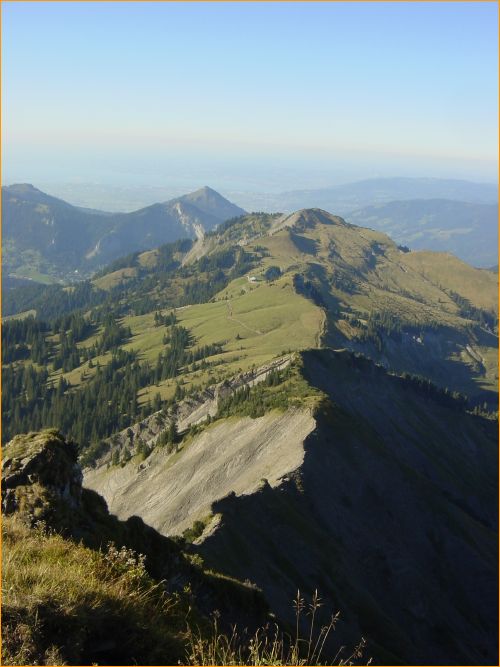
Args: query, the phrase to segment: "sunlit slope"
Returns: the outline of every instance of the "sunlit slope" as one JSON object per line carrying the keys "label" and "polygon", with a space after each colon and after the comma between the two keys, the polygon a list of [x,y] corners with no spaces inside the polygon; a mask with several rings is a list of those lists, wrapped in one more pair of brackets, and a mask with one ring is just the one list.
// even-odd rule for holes
{"label": "sunlit slope", "polygon": [[[420,252],[407,252],[383,233],[349,224],[339,217],[318,209],[307,209],[288,215],[251,214],[227,223],[198,241],[182,260],[183,265],[194,265],[199,258],[206,257],[236,245],[251,253],[265,249],[265,256],[260,257],[255,273],[258,278],[269,265],[278,265],[281,271],[289,274],[309,272],[319,281],[324,278],[322,288],[343,304],[360,311],[388,310],[409,320],[416,318],[420,323],[435,317],[441,322],[457,326],[463,318],[451,293],[458,294],[476,307],[498,312],[498,303],[496,281],[492,273],[476,269],[446,253]],[[136,275],[137,270],[124,269],[100,279],[99,286],[112,285]],[[138,264],[154,272],[156,257],[153,251],[138,255]]]}
{"label": "sunlit slope", "polygon": [[[203,269],[219,252],[244,252],[252,260],[245,274],[231,281],[205,303],[189,304],[175,310],[179,323],[190,331],[193,345],[222,344],[222,351],[209,360],[209,367],[194,373],[181,368],[182,379],[190,385],[203,383],[267,361],[284,350],[297,350],[324,344],[335,348],[346,347],[365,353],[393,370],[427,376],[437,383],[490,402],[497,387],[497,352],[496,319],[498,313],[496,276],[491,272],[476,269],[447,254],[424,252],[408,252],[383,233],[356,226],[317,208],[286,215],[251,214],[225,223],[220,229],[207,235],[184,253],[176,251],[172,257],[183,270],[173,273],[162,290],[153,285],[162,255],[158,250],[141,253],[128,265],[97,278],[94,286],[116,292],[123,309],[130,299],[149,297],[157,307],[142,315],[127,314],[121,321],[131,328],[132,336],[122,348],[136,351],[140,359],[153,363],[164,348],[164,331],[154,327],[154,311],[166,312],[189,285],[198,280],[212,281],[214,273]],[[157,388],[163,399],[171,397],[175,381],[169,380],[156,387],[141,389],[141,401],[148,399]],[[282,276],[271,282],[264,277],[267,267],[279,267]],[[67,379],[74,385],[79,383],[85,365],[69,374]]]}
{"label": "sunlit slope", "polygon": [[450,253],[439,253],[427,251],[408,253],[405,258],[407,266],[411,267],[430,282],[444,289],[450,289],[458,293],[476,306],[498,312],[498,275],[490,271],[479,270],[462,261]]}
{"label": "sunlit slope", "polygon": [[424,375],[441,385],[450,386],[469,395],[482,395],[487,401],[497,389],[497,286],[494,274],[471,267],[450,255],[424,252],[408,252],[382,233],[348,224],[340,218],[316,209],[303,211],[278,219],[266,235],[255,240],[253,245],[265,248],[270,255],[263,260],[263,266],[275,264],[294,279],[297,291],[305,294],[326,310],[327,324],[323,343],[335,347],[347,346],[364,353],[396,371]]}
{"label": "sunlit slope", "polygon": [[[289,278],[284,277],[271,284],[265,281],[250,283],[246,276],[233,281],[210,302],[185,306],[174,310],[178,324],[189,330],[193,348],[217,343],[222,345],[222,353],[210,356],[207,368],[192,372],[189,368],[181,368],[182,381],[187,387],[193,384],[201,386],[212,378],[218,380],[255,365],[259,366],[285,351],[294,351],[318,346],[325,319],[323,311],[309,299],[296,293]],[[132,336],[120,347],[124,350],[136,352],[139,361],[154,364],[159,354],[165,350],[165,327],[154,327],[154,312],[141,315],[124,317],[121,322],[131,330]],[[82,384],[82,373],[86,380],[94,376],[97,360],[102,366],[110,361],[110,353],[98,356],[94,361],[94,368],[89,368],[88,362],[65,374],[57,370],[50,375],[56,383],[62,375],[73,387]],[[173,393],[176,380],[170,379],[140,391],[141,402],[157,392],[164,398],[170,398]],[[88,347],[99,338],[100,329],[92,336],[78,344],[80,348]]]}
{"label": "sunlit slope", "polygon": [[[148,401],[171,399],[174,395],[220,381],[241,370],[260,365],[286,351],[319,347],[348,348],[368,356],[392,372],[416,374],[469,397],[471,406],[496,410],[498,377],[497,364],[498,340],[496,274],[471,267],[450,256],[437,253],[410,252],[380,232],[348,224],[341,218],[315,208],[290,214],[251,214],[228,221],[196,242],[181,241],[120,259],[98,276],[76,304],[89,324],[83,336],[78,337],[70,368],[52,363],[61,352],[60,333],[46,332],[48,384],[56,388],[62,375],[71,385],[66,390],[71,394],[96,382],[97,369],[109,368],[111,362],[123,374],[130,374],[132,359],[116,359],[116,352],[134,353],[134,364],[144,366],[143,380],[134,387],[141,411],[153,410]],[[174,312],[177,327],[187,330],[183,360],[167,373],[154,372],[171,352],[170,328],[155,321],[158,312],[162,318]],[[73,286],[69,291],[49,289],[34,302],[25,301],[23,311],[34,307],[41,319],[54,312],[52,301],[62,304],[64,315],[73,312],[63,304],[78,288]],[[114,326],[124,328],[115,346],[102,346],[106,317],[112,317]],[[17,367],[28,366],[33,362],[26,354],[16,361]],[[116,376],[110,375],[109,384],[115,384]]]}
{"label": "sunlit slope", "polygon": [[[246,277],[234,281],[210,303],[191,305],[175,310],[179,324],[187,328],[198,346],[220,343],[224,351],[210,358],[210,368],[193,372],[186,368],[182,374],[184,383],[201,385],[212,378],[219,380],[238,371],[263,364],[284,351],[293,351],[317,346],[324,319],[323,311],[312,302],[294,291],[289,281],[282,279],[273,284],[262,283],[250,284]],[[140,316],[126,317],[123,322],[130,327],[133,335],[123,348],[137,351],[141,360],[154,361],[165,346],[163,342],[164,330],[154,327],[154,313]],[[153,389],[166,397],[173,391],[174,381],[170,380]],[[151,392],[146,390],[141,394],[148,397]]]}
{"label": "sunlit slope", "polygon": [[267,248],[273,259],[279,260],[291,270],[298,261],[298,268],[315,272],[318,279],[324,276],[329,293],[360,310],[389,309],[396,314],[423,320],[432,315],[441,321],[457,324],[458,307],[447,292],[453,291],[468,299],[478,307],[498,311],[496,282],[492,274],[474,268],[450,255],[430,252],[406,252],[383,233],[349,224],[335,216],[315,209],[298,212],[282,220],[277,231],[268,237],[259,239],[258,244]]}

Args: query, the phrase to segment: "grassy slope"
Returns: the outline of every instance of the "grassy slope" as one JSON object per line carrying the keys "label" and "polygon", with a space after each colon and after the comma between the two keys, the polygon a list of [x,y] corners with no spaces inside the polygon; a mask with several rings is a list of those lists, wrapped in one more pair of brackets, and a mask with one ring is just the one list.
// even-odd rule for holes
{"label": "grassy slope", "polygon": [[[450,256],[437,253],[404,253],[386,236],[380,232],[348,225],[340,219],[316,210],[300,212],[287,217],[251,215],[225,230],[220,236],[211,235],[197,245],[196,256],[229,247],[242,237],[246,252],[263,247],[268,253],[249,274],[257,276],[259,283],[250,283],[245,276],[235,280],[209,303],[194,305],[176,310],[180,323],[192,332],[194,346],[224,342],[224,352],[209,359],[213,367],[184,376],[185,383],[200,385],[265,362],[286,349],[297,350],[317,346],[326,329],[325,318],[321,309],[295,292],[292,286],[292,274],[311,272],[330,309],[327,343],[337,347],[357,341],[360,333],[348,323],[351,314],[364,321],[370,313],[386,312],[405,322],[423,326],[434,322],[452,332],[449,355],[450,367],[463,376],[456,386],[469,394],[474,384],[481,389],[496,389],[496,344],[493,338],[483,337],[470,342],[483,360],[484,369],[478,371],[464,344],[469,322],[459,316],[457,304],[450,298],[449,291],[453,290],[480,307],[497,310],[496,279],[491,272],[477,270]],[[123,348],[137,350],[140,359],[154,363],[163,346],[164,327],[153,327],[154,312],[143,315],[126,317],[123,323],[131,327],[133,335]],[[130,266],[97,279],[99,287],[109,288],[135,274],[137,270]],[[145,401],[159,391],[162,398],[171,398],[175,382],[171,380],[141,391],[140,400]],[[76,387],[95,373],[86,363],[64,376]],[[139,264],[154,273],[158,251],[149,251],[138,255]],[[272,285],[261,278],[269,265],[278,265],[285,274]],[[335,281],[346,274],[353,283],[353,289],[347,290]],[[90,346],[99,337],[97,332],[78,347]],[[110,354],[98,358],[101,365],[107,363]],[[51,376],[56,382],[61,374],[59,370]],[[188,253],[187,263],[194,261],[193,253]],[[171,289],[178,289],[181,281],[177,279]]]}
{"label": "grassy slope", "polygon": [[74,543],[55,534],[46,534],[40,530],[30,530],[16,518],[6,517],[3,521],[3,633],[2,652],[3,664],[94,664],[105,661],[110,654],[128,664],[136,659],[140,664],[171,663],[184,658],[185,616],[188,612],[187,603],[178,596],[166,596],[140,565],[139,561],[111,553],[103,554]]}
{"label": "grassy slope", "polygon": [[444,288],[453,290],[470,300],[474,304],[480,307],[498,312],[498,276],[490,271],[482,271],[474,268],[450,254],[444,253],[436,253],[428,251],[422,251],[417,253],[409,253],[406,258],[406,262],[431,282]]}
{"label": "grassy slope", "polygon": [[[184,374],[186,384],[204,384],[213,376],[221,379],[242,370],[265,363],[285,350],[297,350],[316,346],[324,317],[320,308],[293,290],[290,279],[284,278],[272,284],[262,281],[252,284],[244,277],[233,281],[210,303],[193,305],[177,309],[176,314],[179,324],[187,328],[192,334],[194,347],[215,343],[223,343],[224,349],[222,354],[212,356],[209,360],[217,369],[217,373],[212,369]],[[123,345],[123,349],[137,351],[140,360],[154,364],[159,354],[164,350],[163,339],[167,329],[154,326],[154,312],[143,315],[125,317],[122,323],[132,329],[132,338]],[[82,373],[89,380],[95,373],[95,369],[89,369],[87,362],[63,376],[76,388],[82,384]],[[158,391],[164,399],[172,395],[175,382],[169,379],[158,387],[152,386],[141,391],[142,400],[146,400]],[[79,348],[88,347],[98,340],[100,331],[95,331],[93,335],[78,344]],[[107,353],[94,359],[104,366],[109,361],[111,354]],[[57,370],[50,375],[56,383],[62,372]]]}
{"label": "grassy slope", "polygon": [[229,613],[236,619],[253,622],[264,619],[267,608],[261,595],[256,589],[209,569],[201,569],[201,559],[194,557],[190,578],[180,569],[177,577],[185,586],[174,592],[167,592],[163,580],[151,578],[144,565],[144,557],[125,547],[118,549],[111,542],[104,551],[96,551],[40,526],[31,529],[16,515],[5,517],[2,522],[2,665],[123,664],[193,664],[192,643],[194,632],[199,641],[208,642],[211,632],[208,621],[197,608],[197,603],[217,604],[223,615]]}
{"label": "grassy slope", "polygon": [[[435,376],[434,381],[447,383],[449,371],[456,377],[456,387],[468,394],[474,393],[474,386],[484,390],[497,391],[497,338],[483,331],[472,335],[470,328],[473,323],[460,316],[458,306],[449,295],[450,290],[456,292],[476,306],[498,313],[497,284],[494,274],[473,268],[450,255],[435,253],[403,253],[386,235],[375,231],[342,224],[318,224],[319,212],[303,212],[302,216],[295,213],[289,221],[303,227],[299,234],[284,228],[271,237],[259,240],[259,244],[265,246],[282,267],[297,271],[313,271],[315,283],[333,310],[337,310],[337,315],[329,318],[329,342],[334,346],[341,346],[359,337],[359,331],[349,326],[349,313],[363,320],[372,313],[382,312],[390,314],[403,323],[420,327],[437,325],[445,342],[446,378]],[[483,368],[479,370],[466,348],[467,343],[483,358]],[[351,290],[335,284],[337,275],[347,275],[352,282]],[[409,368],[410,372],[420,372],[417,365]],[[389,363],[398,364],[394,354]]]}
{"label": "grassy slope", "polygon": [[[300,639],[286,634],[275,625],[268,623],[254,630],[233,614],[230,625],[214,612],[212,625],[193,608],[193,593],[190,585],[179,593],[165,593],[161,583],[151,578],[145,571],[140,557],[130,550],[111,547],[103,554],[41,529],[31,530],[16,517],[7,517],[2,522],[3,556],[2,665],[128,664],[271,665],[326,664],[321,639],[335,629],[333,623],[322,630],[311,621]],[[246,585],[244,594],[235,590],[234,580],[207,569],[203,575],[224,602],[229,601],[234,608],[245,607],[245,616],[254,605],[256,591]],[[256,618],[263,617],[262,602],[260,610]],[[348,659],[337,664],[352,664]]]}
{"label": "grassy slope", "polygon": [[[250,284],[245,277],[231,282],[227,289],[217,296],[215,302],[189,306],[176,311],[179,323],[189,329],[195,340],[195,346],[218,342],[225,344],[223,353],[209,358],[218,370],[210,369],[184,374],[185,384],[205,384],[212,376],[220,379],[234,374],[240,370],[247,370],[252,366],[262,365],[286,349],[296,350],[315,346],[323,317],[321,310],[311,302],[293,291],[289,280],[284,279],[272,284],[262,283]],[[141,358],[153,363],[164,347],[162,341],[166,329],[153,326],[153,314],[124,318],[124,323],[132,328],[133,338],[123,348],[138,350]],[[170,397],[175,382],[171,380],[142,391],[141,396],[147,398],[159,391],[163,398]]]}
{"label": "grassy slope", "polygon": [[99,289],[108,290],[120,284],[125,282],[129,279],[137,276],[137,269],[132,267],[127,267],[107,274],[99,278],[93,279],[93,284]]}

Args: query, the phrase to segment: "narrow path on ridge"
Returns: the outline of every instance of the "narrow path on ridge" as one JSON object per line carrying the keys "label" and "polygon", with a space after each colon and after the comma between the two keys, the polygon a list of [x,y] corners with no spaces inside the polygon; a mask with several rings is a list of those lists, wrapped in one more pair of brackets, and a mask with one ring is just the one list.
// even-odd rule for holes
{"label": "narrow path on ridge", "polygon": [[238,318],[233,317],[233,314],[232,305],[230,301],[227,304],[228,312],[227,319],[235,322],[239,324],[254,333],[262,336],[262,332],[258,330],[253,329],[249,326],[240,320],[236,319]]}

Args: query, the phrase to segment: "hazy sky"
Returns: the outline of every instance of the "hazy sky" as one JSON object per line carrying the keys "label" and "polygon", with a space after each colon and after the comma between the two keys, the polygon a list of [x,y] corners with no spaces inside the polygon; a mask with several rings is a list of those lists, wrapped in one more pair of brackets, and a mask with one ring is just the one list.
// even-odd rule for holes
{"label": "hazy sky", "polygon": [[3,181],[79,181],[162,184],[201,179],[217,187],[224,179],[243,189],[257,189],[305,186],[374,175],[447,175],[489,180],[496,179],[497,145],[497,72],[498,24],[496,3],[287,3],[42,3],[2,2],[3,57]]}

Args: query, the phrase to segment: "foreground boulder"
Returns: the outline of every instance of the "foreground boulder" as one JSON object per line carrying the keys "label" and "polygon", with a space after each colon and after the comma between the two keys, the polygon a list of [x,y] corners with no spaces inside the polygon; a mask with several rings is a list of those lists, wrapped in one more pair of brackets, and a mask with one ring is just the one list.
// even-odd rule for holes
{"label": "foreground boulder", "polygon": [[229,629],[234,622],[252,628],[265,623],[268,617],[267,605],[260,591],[255,587],[204,569],[201,559],[188,555],[181,540],[175,541],[161,535],[136,516],[122,522],[109,513],[105,501],[95,492],[82,488],[82,473],[77,460],[77,447],[54,429],[17,436],[4,447],[2,473],[3,547],[3,591],[2,616],[3,664],[175,664],[189,660],[187,638],[190,625],[204,632],[209,628],[208,616],[218,610],[222,629]]}
{"label": "foreground boulder", "polygon": [[42,432],[16,436],[5,448],[2,464],[2,514],[7,515],[17,512],[32,523],[47,520],[51,523],[63,522],[68,511],[80,509],[82,504],[82,473],[77,461],[77,448],[74,443],[65,441],[57,430],[46,430]]}

